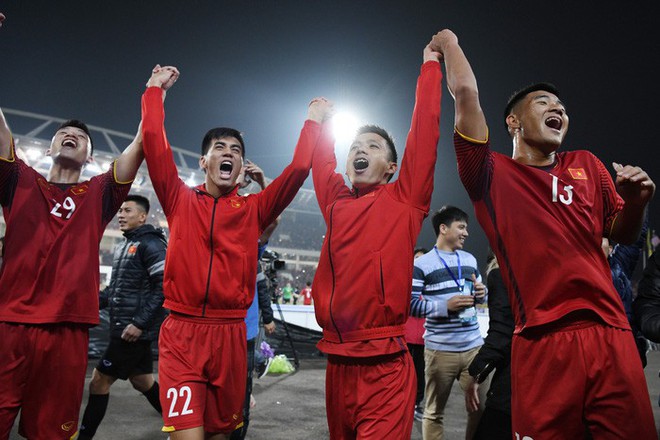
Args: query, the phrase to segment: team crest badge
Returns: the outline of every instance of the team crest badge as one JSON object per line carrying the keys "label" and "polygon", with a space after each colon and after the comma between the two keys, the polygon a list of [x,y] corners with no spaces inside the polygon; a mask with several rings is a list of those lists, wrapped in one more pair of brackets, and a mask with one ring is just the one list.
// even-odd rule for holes
{"label": "team crest badge", "polygon": [[127,251],[128,254],[131,255],[135,254],[137,252],[138,246],[133,244],[134,245],[130,245]]}
{"label": "team crest badge", "polygon": [[568,168],[568,170],[574,180],[586,180],[588,179],[585,171],[584,168]]}
{"label": "team crest badge", "polygon": [[66,422],[61,425],[61,429],[65,431],[69,431],[74,427],[75,423],[74,421],[69,421],[67,422]]}
{"label": "team crest badge", "polygon": [[230,202],[231,207],[234,208],[240,208],[243,206],[244,202],[243,200],[239,199],[231,199]]}
{"label": "team crest badge", "polygon": [[88,191],[89,188],[87,184],[81,184],[83,185],[78,185],[74,187],[73,187],[69,190],[75,195],[79,195],[84,193]]}

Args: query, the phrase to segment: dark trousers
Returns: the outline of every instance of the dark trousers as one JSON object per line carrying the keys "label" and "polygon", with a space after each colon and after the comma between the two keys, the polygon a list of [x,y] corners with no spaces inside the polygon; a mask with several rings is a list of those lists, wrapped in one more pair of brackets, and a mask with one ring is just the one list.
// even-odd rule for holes
{"label": "dark trousers", "polygon": [[424,345],[407,343],[407,345],[410,353],[413,360],[417,381],[416,395],[415,404],[416,406],[423,405],[424,400],[425,380],[425,376]]}
{"label": "dark trousers", "polygon": [[513,438],[512,429],[511,414],[487,406],[482,415],[476,432],[472,440],[510,440]]}

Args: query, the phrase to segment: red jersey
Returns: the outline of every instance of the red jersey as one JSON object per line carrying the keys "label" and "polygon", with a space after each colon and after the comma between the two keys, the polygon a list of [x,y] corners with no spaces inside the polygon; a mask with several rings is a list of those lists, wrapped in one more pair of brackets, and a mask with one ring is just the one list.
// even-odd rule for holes
{"label": "red jersey", "polygon": [[303,305],[312,305],[312,290],[310,287],[306,287],[301,291],[301,295],[303,299]]}
{"label": "red jersey", "polygon": [[542,168],[522,164],[504,155],[491,151],[488,142],[480,143],[455,133],[454,140],[460,177],[474,205],[477,218],[485,232],[499,262],[504,281],[508,289],[516,322],[516,334],[525,328],[552,322],[573,311],[585,309],[595,311],[608,325],[629,330],[629,325],[620,299],[612,283],[610,268],[601,248],[601,237],[608,236],[616,216],[622,209],[624,202],[616,192],[612,179],[603,164],[588,151],[557,152],[555,165]]}
{"label": "red jersey", "polygon": [[0,274],[0,321],[38,324],[63,322],[98,324],[99,266],[99,244],[107,225],[115,215],[130,189],[130,183],[117,183],[114,174],[114,163],[109,171],[86,181],[71,185],[52,184],[36,171],[15,156],[15,148],[12,141],[10,159],[0,158],[0,201],[7,226],[3,262]]}
{"label": "red jersey", "polygon": [[163,306],[179,313],[195,316],[222,318],[243,318],[254,297],[258,251],[257,242],[263,230],[272,223],[293,199],[309,173],[314,148],[322,126],[311,120],[305,122],[291,164],[261,192],[244,197],[237,194],[238,186],[223,196],[215,198],[206,192],[204,184],[191,189],[179,177],[170,146],[165,136],[162,88],[150,86],[142,96],[143,147],[151,181],[168,221],[170,237],[166,259],[163,285],[165,301]]}
{"label": "red jersey", "polygon": [[377,186],[369,192],[359,194],[346,186],[342,174],[335,173],[336,161],[332,140],[323,137],[315,153],[312,171],[317,198],[327,226],[327,230],[312,288],[317,322],[323,329],[323,338],[318,345],[319,350],[330,354],[363,357],[394,353],[405,349],[404,328],[409,312],[412,282],[413,250],[423,221],[429,210],[432,192],[439,133],[441,86],[442,75],[439,62],[426,62],[422,67],[417,86],[415,107],[398,178],[395,182]]}

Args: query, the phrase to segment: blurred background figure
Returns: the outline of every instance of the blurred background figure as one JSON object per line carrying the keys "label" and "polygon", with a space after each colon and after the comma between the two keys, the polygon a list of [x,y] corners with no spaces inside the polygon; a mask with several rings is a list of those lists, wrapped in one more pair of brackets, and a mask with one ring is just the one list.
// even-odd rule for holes
{"label": "blurred background figure", "polygon": [[605,238],[602,239],[602,247],[610,266],[613,283],[616,290],[622,300],[627,317],[632,329],[636,344],[643,366],[647,365],[646,353],[648,346],[646,339],[633,319],[632,305],[633,301],[633,288],[632,281],[634,272],[643,250],[647,238],[648,224],[648,215],[644,220],[641,232],[636,242],[630,245],[624,245],[615,243]]}
{"label": "blurred background figure", "polygon": [[[418,421],[422,421],[424,406],[424,395],[425,381],[424,370],[425,366],[424,359],[424,338],[423,340],[425,318],[421,318],[409,316],[406,323],[405,336],[409,352],[412,356],[415,369],[415,374],[417,382],[417,386],[414,411],[414,418]],[[414,248],[414,259],[426,254],[428,250],[422,247]]]}
{"label": "blurred background figure", "polygon": [[472,379],[472,383],[466,395],[466,406],[468,411],[477,411],[479,402],[477,389],[486,377],[494,370],[485,403],[485,407],[473,440],[508,440],[513,438],[511,416],[511,375],[510,368],[511,344],[514,327],[514,320],[510,305],[507,289],[504,284],[497,259],[493,252],[489,250],[486,270],[488,293],[489,325],[488,334],[479,352],[469,367],[469,372]]}

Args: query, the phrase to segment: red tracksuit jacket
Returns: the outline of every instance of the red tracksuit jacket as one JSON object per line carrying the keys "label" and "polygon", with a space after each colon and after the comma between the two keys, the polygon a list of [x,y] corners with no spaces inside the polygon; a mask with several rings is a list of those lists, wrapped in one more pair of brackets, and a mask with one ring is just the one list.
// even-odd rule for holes
{"label": "red tracksuit jacket", "polygon": [[312,172],[317,198],[327,225],[327,230],[312,290],[317,321],[323,329],[323,338],[317,347],[326,353],[353,356],[370,356],[401,351],[405,348],[404,329],[410,304],[414,247],[423,221],[429,211],[438,143],[442,75],[439,62],[427,62],[422,67],[417,87],[415,108],[398,179],[394,182],[379,186],[364,194],[359,194],[345,185],[342,175],[335,173],[336,163],[333,140],[324,135],[314,154]]}
{"label": "red tracksuit jacket", "polygon": [[264,228],[271,224],[292,200],[309,173],[313,151],[321,129],[320,124],[309,120],[305,122],[291,163],[263,192],[245,197],[237,195],[237,189],[216,199],[206,192],[203,184],[191,189],[179,178],[171,150],[164,131],[164,113],[161,88],[151,87],[146,90],[142,98],[143,146],[151,181],[167,218],[170,234],[164,274],[164,307],[188,315],[216,318],[244,318],[254,296],[254,285],[256,277],[257,242]]}

